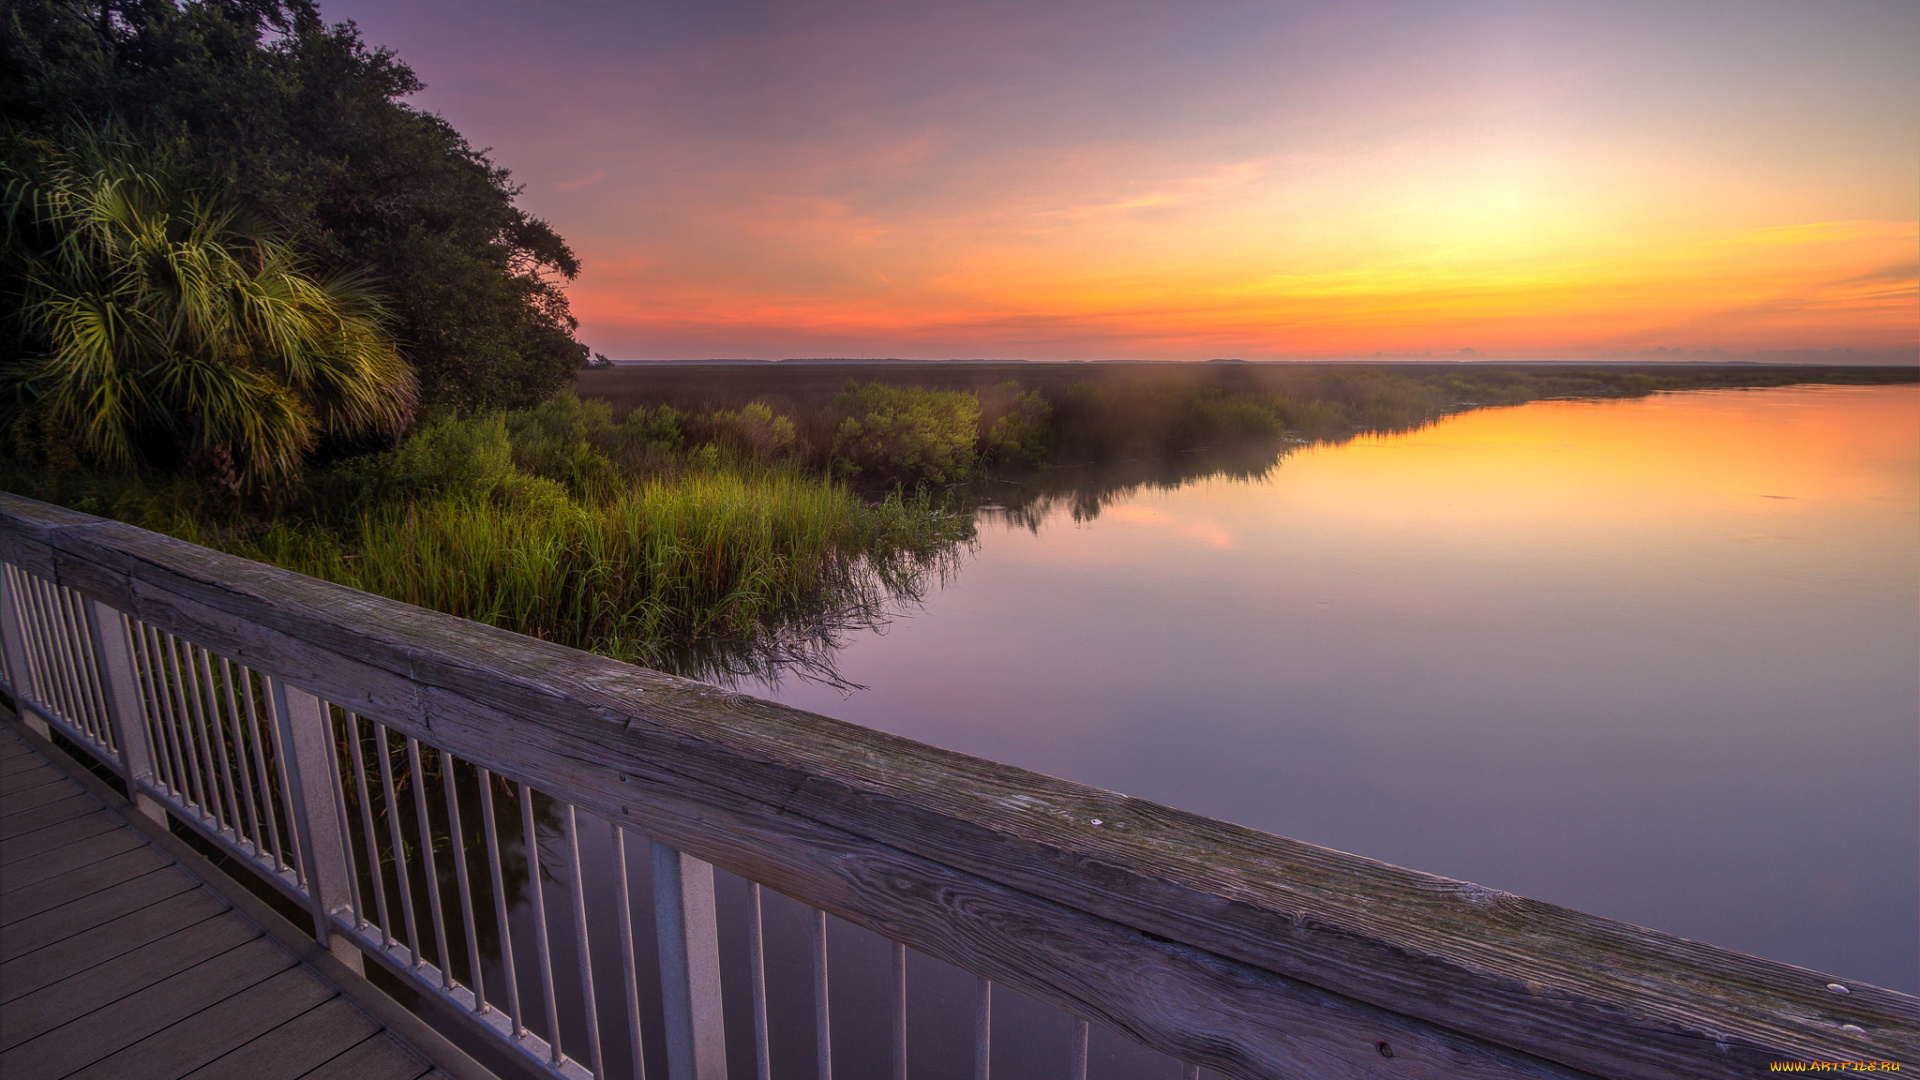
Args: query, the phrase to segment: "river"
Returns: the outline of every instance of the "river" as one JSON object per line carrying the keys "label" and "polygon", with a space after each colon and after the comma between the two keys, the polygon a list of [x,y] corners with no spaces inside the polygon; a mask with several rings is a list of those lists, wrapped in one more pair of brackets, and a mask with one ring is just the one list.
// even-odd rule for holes
{"label": "river", "polygon": [[[1142,464],[1145,473],[1198,478],[1115,488],[1112,472],[979,512],[977,541],[926,595],[878,630],[852,633],[833,657],[845,687],[793,677],[736,687],[868,726],[1305,840],[1911,993],[1920,982],[1920,387],[1681,392],[1631,400],[1549,402],[1463,412],[1415,432],[1297,448],[1266,467]],[[888,944],[830,919],[834,1075],[889,1076]],[[808,910],[769,891],[764,914],[774,1076],[807,1080],[816,1074]],[[973,1074],[974,979],[934,960],[908,955],[909,1061],[916,1080],[961,1080]],[[995,1080],[1040,1080],[1065,1074],[1071,1020],[999,987],[992,1020]],[[747,884],[722,872],[716,886],[729,1075],[753,1076]],[[597,981],[618,987],[610,832],[591,821],[581,830]],[[1179,1064],[1095,1027],[1090,1066],[1104,1080],[1174,1080]],[[537,1000],[534,913],[516,896],[510,921],[524,997]],[[584,1040],[577,979],[565,950],[555,961],[566,1046]],[[641,979],[650,1076],[665,1068],[657,985]],[[635,920],[653,924],[645,848],[633,850]],[[537,804],[547,865],[565,864],[553,805]],[[569,925],[565,874],[543,881],[547,908]],[[624,1030],[618,994],[599,999],[606,1030]],[[612,1075],[627,1075],[624,1037],[607,1046]],[[649,934],[635,946],[640,972],[658,962]],[[489,986],[503,985],[498,960],[487,960]]]}
{"label": "river", "polygon": [[880,632],[852,639],[837,658],[856,693],[796,680],[742,687],[802,708],[1296,838],[1565,905],[1746,952],[1915,992],[1920,914],[1920,392],[1911,386],[1676,393],[1631,400],[1546,402],[1458,414],[1417,432],[1298,449],[1258,480],[1208,479],[1127,494],[1080,521],[1064,506],[1021,523],[982,510],[978,547],[946,584]]}

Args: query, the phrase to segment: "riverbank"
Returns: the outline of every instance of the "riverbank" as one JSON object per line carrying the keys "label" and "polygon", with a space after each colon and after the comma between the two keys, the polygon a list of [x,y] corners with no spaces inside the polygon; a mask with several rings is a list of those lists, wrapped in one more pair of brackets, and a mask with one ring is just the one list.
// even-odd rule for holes
{"label": "riverbank", "polygon": [[760,676],[797,666],[832,680],[831,645],[845,631],[871,625],[945,572],[972,537],[972,507],[991,502],[1010,514],[1036,516],[1067,499],[1082,518],[1139,486],[1174,487],[1208,476],[1263,476],[1295,445],[1415,429],[1458,411],[1558,397],[1629,397],[1667,390],[1822,383],[1914,383],[1914,369],[1721,366],[1653,366],[978,364],[671,365],[582,371],[576,387],[533,409],[428,421],[391,451],[335,456],[283,491],[240,501],[193,477],[93,470],[54,455],[12,454],[0,470],[5,489],[388,596],[603,654],[702,677]]}

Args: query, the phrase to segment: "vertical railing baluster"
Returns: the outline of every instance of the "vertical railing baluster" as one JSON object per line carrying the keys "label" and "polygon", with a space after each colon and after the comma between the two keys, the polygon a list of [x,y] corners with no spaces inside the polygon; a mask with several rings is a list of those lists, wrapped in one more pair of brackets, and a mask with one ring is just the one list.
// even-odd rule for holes
{"label": "vertical railing baluster", "polygon": [[[360,728],[361,718],[349,710],[347,717],[356,788],[363,830],[363,840],[369,863],[369,870],[380,927],[382,948],[390,947],[394,940],[387,896],[386,882],[378,849],[378,832],[375,826],[364,762],[364,743]],[[377,726],[377,721],[366,721],[371,726]]]}
{"label": "vertical railing baluster", "polygon": [[53,659],[50,640],[47,633],[42,580],[35,575],[26,575],[26,625],[42,692],[43,704],[50,706],[50,711],[62,716],[70,716],[70,708],[66,701],[64,681]]}
{"label": "vertical railing baluster", "polygon": [[36,699],[40,693],[34,678],[23,619],[22,581],[26,573],[12,564],[0,564],[0,650],[4,650],[11,692],[15,698],[15,710],[27,727],[44,739],[50,737],[50,730],[44,720],[28,709],[26,703]]}
{"label": "vertical railing baluster", "polygon": [[425,876],[443,989],[451,989],[453,984],[446,929],[437,873],[437,863],[432,848],[431,826],[425,789],[426,781],[417,739],[407,736],[406,745],[412,781],[419,834],[422,847],[423,872]]}
{"label": "vertical railing baluster", "polygon": [[92,652],[90,638],[86,631],[84,617],[79,607],[79,594],[63,586],[57,592],[60,614],[59,620],[66,650],[78,681],[83,714],[76,726],[91,737],[99,747],[112,753],[113,747],[105,707],[98,681],[97,659]]}
{"label": "vertical railing baluster", "polygon": [[68,590],[69,624],[76,643],[75,648],[83,659],[83,671],[91,689],[94,717],[94,727],[103,746],[118,760],[119,750],[106,699],[107,693],[100,666],[100,658],[95,650],[86,609],[87,600],[78,591]]}
{"label": "vertical railing baluster", "polygon": [[890,996],[891,1008],[893,1080],[907,1080],[907,1024],[906,1011],[907,997],[906,950],[903,944],[894,941],[891,946],[893,983]]}
{"label": "vertical railing baluster", "polygon": [[151,731],[150,745],[156,753],[159,774],[164,781],[169,796],[176,802],[185,803],[183,772],[174,743],[168,711],[164,676],[160,669],[152,639],[153,629],[139,620],[130,620],[129,627],[134,641],[136,657],[144,683],[144,698]]}
{"label": "vertical railing baluster", "polygon": [[293,856],[291,864],[295,879],[302,889],[306,889],[310,874],[308,857],[299,832],[301,813],[296,798],[296,789],[289,769],[290,745],[286,740],[283,725],[278,719],[278,680],[262,673],[268,708],[274,719],[269,726],[273,756],[274,774],[282,800],[281,805],[287,824],[287,837]]}
{"label": "vertical railing baluster", "polygon": [[473,995],[475,1013],[486,1012],[484,983],[479,952],[478,926],[472,901],[469,871],[464,845],[464,831],[458,804],[455,759],[447,750],[438,750],[443,776],[443,786],[462,920],[469,970],[469,987]]}
{"label": "vertical railing baluster", "polygon": [[243,730],[244,721],[235,687],[236,674],[245,672],[238,664],[224,657],[220,657],[221,681],[226,692],[229,727],[232,736],[235,780],[243,792],[247,817],[248,839],[257,860],[262,856],[262,836],[252,774],[248,767],[247,739]]}
{"label": "vertical railing baluster", "polygon": [[410,958],[410,968],[417,969],[423,957],[411,889],[411,877],[407,868],[404,837],[400,823],[400,813],[391,764],[391,756],[386,726],[377,721],[371,721],[375,735],[389,836],[393,849],[395,872]]}
{"label": "vertical railing baluster", "polygon": [[811,927],[812,964],[817,1066],[819,1080],[831,1080],[832,1065],[828,957],[827,917],[825,911],[814,909]]}
{"label": "vertical railing baluster", "polygon": [[[361,890],[350,826],[351,817],[346,806],[346,779],[340,764],[337,737],[339,733],[332,720],[337,706],[323,703],[330,752],[326,755],[329,788],[333,797],[341,850],[345,866],[346,885],[353,912],[352,928],[358,932],[366,926],[364,899]],[[339,707],[340,718],[346,724],[349,738],[348,745],[352,746],[351,738],[355,733],[351,712]]]}
{"label": "vertical railing baluster", "polygon": [[984,977],[978,977],[977,982],[975,1027],[975,1049],[974,1072],[975,1080],[990,1080],[991,1070],[991,1046],[992,982]]}
{"label": "vertical railing baluster", "polygon": [[1089,1058],[1090,1026],[1086,1020],[1076,1020],[1071,1046],[1069,1070],[1069,1080],[1087,1080]]}
{"label": "vertical railing baluster", "polygon": [[526,1030],[510,930],[492,782],[492,775],[486,768],[476,766],[496,923],[499,932],[504,976],[508,989],[509,1016],[513,1037],[517,1041],[524,1035]]}
{"label": "vertical railing baluster", "polygon": [[316,940],[355,971],[363,970],[363,958],[346,937],[332,933],[332,919],[337,909],[349,901],[348,866],[344,850],[345,834],[332,791],[334,770],[328,763],[335,751],[327,704],[316,697],[276,679],[271,681],[273,712],[285,766],[284,778],[289,786],[290,817],[305,872],[307,894],[313,909]]}
{"label": "vertical railing baluster", "polygon": [[711,865],[656,841],[650,844],[667,1047],[668,1080],[725,1080],[727,1075],[718,960],[718,939]]}
{"label": "vertical railing baluster", "polygon": [[46,699],[44,703],[51,706],[51,711],[72,721],[72,707],[68,698],[65,678],[54,654],[45,600],[45,582],[35,575],[29,575],[27,595],[29,606],[28,626]]}
{"label": "vertical railing baluster", "polygon": [[192,746],[191,762],[194,767],[198,792],[197,811],[203,820],[217,820],[216,798],[210,758],[205,749],[205,734],[197,723],[193,700],[193,682],[190,673],[184,674],[180,656],[192,647],[186,642],[178,637],[170,639],[180,701],[182,729],[187,732]]}
{"label": "vertical railing baluster", "polygon": [[[256,704],[255,672],[240,664],[241,685],[256,781],[260,791],[260,801],[266,824],[275,870],[292,866],[286,857],[275,807],[274,788],[266,759],[263,736]],[[356,901],[356,912],[360,911],[359,901]],[[260,687],[264,693],[264,680]]]}
{"label": "vertical railing baluster", "polygon": [[534,907],[536,948],[552,1064],[558,1065],[562,1056],[560,1029],[551,957],[550,934],[543,889],[540,878],[540,861],[533,803],[533,791],[526,783],[519,783],[521,817],[527,861],[530,895]]}
{"label": "vertical railing baluster", "polygon": [[169,670],[171,674],[169,704],[177,707],[172,711],[173,727],[182,744],[190,785],[188,802],[190,808],[202,818],[206,817],[207,802],[200,779],[199,752],[197,743],[192,737],[190,721],[186,711],[185,685],[181,675],[177,649],[178,641],[162,631]]}
{"label": "vertical railing baluster", "polygon": [[625,828],[613,825],[614,867],[619,915],[618,924],[625,1000],[633,1080],[645,1080],[638,977],[631,903]]}
{"label": "vertical railing baluster", "polygon": [[756,1057],[756,1080],[771,1080],[770,1039],[765,964],[762,886],[756,882],[750,882],[749,958]]}
{"label": "vertical railing baluster", "polygon": [[145,789],[154,786],[154,762],[142,706],[141,691],[125,617],[117,611],[88,598],[84,603],[88,632],[103,681],[105,713],[119,751],[119,760],[129,799],[141,814],[164,825],[167,819],[164,808]]}
{"label": "vertical railing baluster", "polygon": [[577,956],[583,999],[582,1008],[587,1028],[589,1063],[595,1078],[604,1078],[605,1074],[589,943],[585,895],[586,874],[580,855],[576,808],[569,802],[565,808],[563,824],[572,878],[571,888]]}
{"label": "vertical railing baluster", "polygon": [[217,824],[232,827],[237,842],[238,838],[239,808],[224,734],[219,714],[219,700],[215,684],[212,653],[195,645],[190,653],[190,663],[196,654],[199,660],[195,677],[197,687],[202,690],[209,733],[208,742],[209,750],[216,767],[218,786],[217,796],[224,795],[224,806]]}

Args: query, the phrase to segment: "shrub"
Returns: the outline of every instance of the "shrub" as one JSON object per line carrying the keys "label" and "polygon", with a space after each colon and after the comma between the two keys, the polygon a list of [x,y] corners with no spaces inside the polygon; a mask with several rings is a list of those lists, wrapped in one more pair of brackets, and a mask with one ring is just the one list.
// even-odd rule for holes
{"label": "shrub", "polygon": [[457,495],[489,495],[500,487],[514,467],[507,426],[499,414],[463,419],[444,417],[423,425],[390,454],[385,469],[389,484],[400,494],[423,491]]}
{"label": "shrub", "polygon": [[736,411],[716,411],[703,418],[712,442],[746,458],[768,460],[790,453],[796,444],[795,426],[791,418],[774,414],[768,405],[755,401]]}
{"label": "shrub", "polygon": [[1172,450],[1194,449],[1255,439],[1272,438],[1282,434],[1286,426],[1272,403],[1252,394],[1204,390],[1188,397],[1176,422],[1167,449]]}
{"label": "shrub", "polygon": [[974,468],[980,416],[980,402],[972,393],[880,384],[848,385],[835,401],[835,409],[845,415],[833,438],[832,455],[840,467],[851,474],[897,480],[922,480],[944,484],[962,479]]}
{"label": "shrub", "polygon": [[1023,391],[1018,382],[1008,381],[992,388],[981,396],[981,444],[983,453],[997,460],[1008,461],[1017,460],[1032,464],[1039,464],[1050,448],[1052,408],[1037,391]]}

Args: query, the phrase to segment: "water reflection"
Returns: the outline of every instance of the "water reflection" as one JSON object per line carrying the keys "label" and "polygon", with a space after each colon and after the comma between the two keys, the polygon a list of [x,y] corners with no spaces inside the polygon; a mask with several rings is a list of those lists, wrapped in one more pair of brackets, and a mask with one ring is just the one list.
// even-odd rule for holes
{"label": "water reflection", "polygon": [[[977,539],[924,570],[898,567],[857,618],[797,636],[833,676],[779,680],[785,662],[711,666],[746,689],[877,728],[1290,835],[1911,992],[1920,944],[1920,724],[1920,610],[1920,391],[1898,388],[1681,394],[1626,402],[1550,402],[1463,415],[1411,433],[1347,443],[1057,470],[990,492]],[[584,887],[599,985],[619,987],[612,830],[588,820],[580,830],[584,884],[575,881],[552,807],[535,797],[541,885],[557,942],[571,942],[571,890]],[[836,1057],[849,1076],[886,1075],[886,945],[836,921],[832,957]],[[766,911],[776,1076],[812,1077],[812,1006],[805,910],[770,897]],[[971,1076],[970,977],[918,956],[910,968],[913,1076]],[[1006,992],[996,998],[996,1077],[1059,1076],[1067,1053],[1067,1019]],[[718,893],[731,1075],[753,1075],[746,965],[746,884],[721,874]],[[650,1073],[662,1068],[647,858],[629,853]],[[1115,1078],[1178,1076],[1178,1066],[1104,1032],[1095,1036],[1096,1070]],[[513,896],[508,921],[525,1001],[537,999],[530,893]],[[528,882],[515,792],[497,788],[504,879]],[[560,1015],[579,1015],[578,977],[564,943],[553,950]],[[455,769],[462,816],[478,807],[477,776]],[[626,1051],[609,1035],[608,1063],[623,1076]],[[491,885],[472,868],[476,900]],[[481,976],[500,986],[497,960]]]}
{"label": "water reflection", "polygon": [[1920,391],[1897,387],[1692,393],[1612,402],[1550,402],[1463,414],[1414,433],[1313,447],[1211,476],[1148,472],[1050,492],[984,515],[978,547],[956,580],[883,634],[856,637],[837,658],[845,679],[871,687],[850,697],[797,683],[743,687],[818,712],[1303,839],[1582,908],[1702,940],[1912,991],[1920,986],[1920,828],[1915,658],[1920,648]]}

